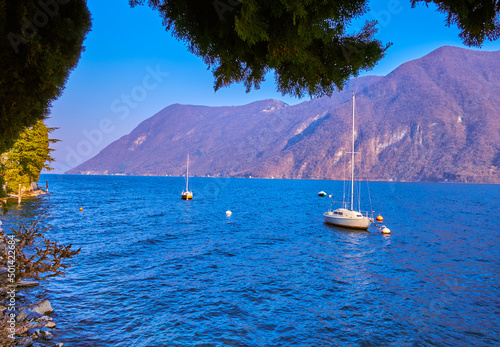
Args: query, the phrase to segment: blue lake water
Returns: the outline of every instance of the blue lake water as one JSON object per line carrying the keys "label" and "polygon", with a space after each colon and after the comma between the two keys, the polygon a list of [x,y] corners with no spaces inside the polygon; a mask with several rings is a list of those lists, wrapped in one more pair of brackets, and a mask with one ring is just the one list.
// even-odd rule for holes
{"label": "blue lake water", "polygon": [[[341,198],[342,182],[328,181],[191,178],[190,185],[195,195],[192,201],[180,200],[184,178],[43,175],[41,181],[49,180],[50,195],[26,201],[1,218],[7,230],[20,220],[41,219],[43,225],[51,227],[45,234],[51,239],[82,249],[65,276],[46,280],[34,293],[51,301],[57,326],[54,340],[72,346],[500,346],[500,185],[435,184],[372,182],[369,187],[374,209],[382,214],[392,233],[386,236],[374,229],[362,233],[324,225],[322,215],[330,206],[329,199],[316,196],[322,190]],[[234,213],[229,217],[224,213],[228,210]]]}

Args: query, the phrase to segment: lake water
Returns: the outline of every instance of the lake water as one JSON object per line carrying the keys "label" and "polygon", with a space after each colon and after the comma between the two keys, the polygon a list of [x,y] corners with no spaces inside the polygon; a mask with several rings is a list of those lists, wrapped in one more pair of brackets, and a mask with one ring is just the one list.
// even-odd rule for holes
{"label": "lake water", "polygon": [[[33,294],[51,300],[57,325],[54,341],[75,346],[500,346],[500,185],[475,185],[373,182],[369,186],[374,211],[383,215],[392,234],[384,235],[374,229],[364,232],[349,231],[325,225],[321,214],[330,207],[329,199],[316,196],[322,190],[341,198],[342,182],[324,181],[193,178],[189,182],[195,196],[192,201],[182,201],[179,196],[185,184],[183,178],[43,175],[41,181],[49,180],[50,195],[23,202],[21,209],[15,207],[2,219],[8,230],[16,221],[37,218],[51,228],[45,235],[52,239],[82,249],[65,276],[46,280]],[[224,213],[228,210],[234,213],[229,217]]]}

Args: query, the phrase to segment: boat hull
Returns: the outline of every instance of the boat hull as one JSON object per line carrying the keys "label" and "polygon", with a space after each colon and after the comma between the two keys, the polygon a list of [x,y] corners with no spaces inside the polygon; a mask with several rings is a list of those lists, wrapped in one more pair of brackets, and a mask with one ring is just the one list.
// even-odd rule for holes
{"label": "boat hull", "polygon": [[193,194],[190,192],[184,192],[181,194],[181,198],[184,200],[191,200],[193,198]]}
{"label": "boat hull", "polygon": [[324,217],[325,223],[329,224],[343,227],[347,228],[356,229],[367,230],[373,221],[367,217],[359,217],[341,216],[335,215],[331,212],[325,212]]}

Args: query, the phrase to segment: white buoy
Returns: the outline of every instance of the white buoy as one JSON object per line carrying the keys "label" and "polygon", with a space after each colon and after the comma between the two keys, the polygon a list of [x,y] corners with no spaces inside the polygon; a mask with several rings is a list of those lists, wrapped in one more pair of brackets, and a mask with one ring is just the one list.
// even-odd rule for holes
{"label": "white buoy", "polygon": [[391,233],[390,229],[385,226],[383,226],[381,232],[384,234],[389,234]]}
{"label": "white buoy", "polygon": [[233,215],[232,214],[232,213],[229,209],[227,212],[226,210],[226,215],[229,216]]}

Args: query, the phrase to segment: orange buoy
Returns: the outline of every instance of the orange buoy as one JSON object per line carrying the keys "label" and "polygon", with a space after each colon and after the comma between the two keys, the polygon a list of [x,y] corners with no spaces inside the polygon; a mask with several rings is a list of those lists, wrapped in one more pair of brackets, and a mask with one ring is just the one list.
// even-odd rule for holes
{"label": "orange buoy", "polygon": [[382,222],[383,221],[383,217],[380,215],[379,214],[376,218],[377,223],[378,222]]}
{"label": "orange buoy", "polygon": [[79,211],[83,211],[83,209],[84,208],[80,207]]}

